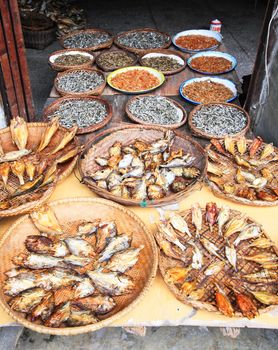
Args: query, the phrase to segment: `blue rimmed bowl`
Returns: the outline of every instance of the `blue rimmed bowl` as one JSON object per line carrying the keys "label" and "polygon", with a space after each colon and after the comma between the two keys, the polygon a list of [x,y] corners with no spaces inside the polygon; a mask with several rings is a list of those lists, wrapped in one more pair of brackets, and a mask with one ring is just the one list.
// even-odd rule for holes
{"label": "blue rimmed bowl", "polygon": [[201,102],[192,100],[185,96],[183,92],[184,88],[185,88],[192,83],[196,82],[209,81],[215,82],[223,85],[229,89],[230,89],[233,94],[233,97],[225,101],[212,101],[215,102],[230,102],[236,99],[238,95],[237,88],[236,90],[236,85],[230,80],[222,78],[216,77],[203,77],[199,78],[194,78],[184,81],[180,86],[179,91],[182,98],[191,103],[196,105],[201,104]]}

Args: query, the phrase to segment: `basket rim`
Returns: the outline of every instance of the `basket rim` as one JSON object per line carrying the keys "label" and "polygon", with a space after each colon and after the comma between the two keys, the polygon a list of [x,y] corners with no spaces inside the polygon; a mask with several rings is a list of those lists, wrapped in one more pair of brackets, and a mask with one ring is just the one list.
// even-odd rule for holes
{"label": "basket rim", "polygon": [[[106,77],[103,72],[97,69],[93,68],[83,68],[77,69],[79,68],[74,68],[72,69],[68,69],[64,71],[58,73],[54,80],[54,86],[57,92],[62,96],[78,96],[83,97],[93,95],[100,95],[103,91],[106,85]],[[72,72],[79,72],[77,71],[95,72],[100,75],[101,75],[104,80],[101,84],[93,89],[81,92],[69,92],[58,88],[58,79]]]}
{"label": "basket rim", "polygon": [[[156,276],[158,263],[158,252],[155,240],[152,234],[144,222],[134,213],[130,210],[118,204],[108,200],[100,198],[80,197],[59,199],[48,203],[49,206],[54,207],[60,204],[66,204],[74,202],[88,202],[97,204],[98,203],[110,206],[124,212],[139,224],[147,237],[148,238],[153,255],[152,265],[150,271],[149,276],[144,286],[136,299],[135,299],[121,311],[106,319],[90,325],[85,326],[58,328],[53,328],[35,324],[19,316],[8,307],[6,301],[2,300],[2,295],[0,298],[0,304],[9,315],[24,326],[30,329],[44,334],[61,335],[75,335],[95,331],[109,325],[134,309],[143,299],[149,290]],[[28,213],[15,221],[5,232],[0,241],[0,247],[2,247],[11,234],[15,227],[16,227],[29,217]]]}
{"label": "basket rim", "polygon": [[[180,103],[173,99],[167,96],[159,96],[152,94],[145,94],[141,96],[136,95],[130,98],[126,104],[125,107],[125,112],[130,119],[135,122],[142,125],[156,126],[160,126],[169,129],[176,129],[180,127],[186,123],[187,119],[187,113],[183,106]],[[132,102],[137,99],[140,99],[148,96],[153,96],[162,97],[173,103],[176,107],[182,110],[183,115],[182,119],[179,123],[169,124],[154,124],[146,122],[135,116],[130,112],[129,107]]]}
{"label": "basket rim", "polygon": [[[105,72],[110,72],[118,69],[118,67],[106,68],[100,63],[99,62],[100,57],[108,53],[118,52],[122,52],[127,54],[129,57],[133,58],[133,61],[129,66],[137,65],[136,64],[138,61],[138,56],[133,52],[129,51],[125,49],[113,48],[115,49],[108,49],[103,51],[96,56],[95,62],[98,67]],[[124,68],[123,66],[122,68]]]}
{"label": "basket rim", "polygon": [[81,48],[76,48],[80,50],[91,51],[96,51],[100,49],[109,48],[112,46],[114,39],[114,37],[112,33],[106,30],[99,28],[90,28],[86,29],[76,30],[62,36],[59,40],[60,45],[66,49],[69,47],[65,47],[64,44],[65,39],[66,39],[74,35],[81,33],[94,33],[98,32],[107,34],[111,37],[110,38],[107,42],[97,45],[89,47],[83,49]]}
{"label": "basket rim", "polygon": [[[58,71],[62,71],[70,69],[90,68],[94,63],[95,61],[95,56],[89,51],[82,50],[78,49],[65,49],[61,50],[57,50],[48,55],[48,63],[52,69]],[[82,53],[86,53],[90,55],[90,62],[85,63],[77,65],[63,65],[53,62],[51,62],[51,57],[55,55],[61,55],[68,52],[77,52],[82,55]]]}
{"label": "basket rim", "polygon": [[[248,112],[240,106],[237,105],[232,103],[222,102],[212,102],[210,103],[205,103],[196,105],[190,112],[188,116],[188,125],[193,135],[195,135],[202,138],[209,139],[222,139],[227,136],[235,137],[244,136],[250,128],[251,118]],[[243,112],[247,120],[246,126],[239,132],[234,134],[228,134],[222,135],[220,136],[207,133],[201,130],[194,126],[193,121],[194,114],[204,106],[210,106],[212,105],[222,105],[234,108],[236,108],[242,112]]]}
{"label": "basket rim", "polygon": [[47,116],[48,116],[58,108],[55,107],[59,107],[59,105],[65,101],[72,100],[96,100],[105,105],[107,110],[107,114],[105,118],[100,122],[84,128],[78,128],[77,132],[77,136],[78,135],[89,133],[100,129],[106,125],[111,121],[113,114],[113,109],[111,104],[105,99],[101,97],[97,96],[82,96],[84,97],[73,96],[69,95],[71,96],[65,96],[55,99],[54,101],[44,108],[43,112],[42,112],[44,120],[46,120]]}
{"label": "basket rim", "polygon": [[[83,159],[89,150],[93,147],[95,148],[98,142],[98,139],[108,137],[115,132],[133,129],[138,129],[139,131],[146,130],[156,130],[161,132],[165,132],[169,130],[160,126],[147,125],[136,124],[132,125],[125,125],[117,127],[114,127],[99,133],[90,138],[86,144],[83,151],[79,157],[77,166],[83,182],[89,188],[94,192],[103,197],[125,205],[132,206],[141,206],[143,201],[130,199],[125,199],[121,197],[113,195],[109,192],[99,187],[94,183],[89,181],[85,176],[82,169],[82,165]],[[193,144],[203,156],[204,166],[200,175],[197,179],[189,184],[186,189],[177,193],[172,193],[168,195],[161,199],[155,200],[150,200],[144,201],[144,207],[157,207],[170,204],[176,202],[182,198],[183,198],[189,193],[194,190],[203,183],[206,175],[207,165],[208,162],[206,153],[203,148],[199,143],[195,141],[189,136],[180,134],[175,131],[173,131],[177,137],[185,140]]]}
{"label": "basket rim", "polygon": [[141,28],[125,31],[118,33],[114,38],[114,44],[120,48],[129,51],[140,54],[146,52],[144,53],[150,52],[148,51],[153,49],[139,49],[130,47],[120,44],[118,40],[119,40],[120,37],[130,33],[143,32],[154,32],[159,33],[164,35],[167,39],[166,43],[161,47],[161,49],[165,49],[169,47],[170,46],[172,42],[171,40],[171,36],[166,32],[161,31],[157,29],[148,27],[145,27]]}

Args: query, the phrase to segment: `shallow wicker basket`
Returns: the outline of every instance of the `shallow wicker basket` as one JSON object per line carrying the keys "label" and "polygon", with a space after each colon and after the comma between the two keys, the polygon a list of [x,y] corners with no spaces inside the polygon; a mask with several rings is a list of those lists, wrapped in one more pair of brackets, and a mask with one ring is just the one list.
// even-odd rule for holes
{"label": "shallow wicker basket", "polygon": [[94,124],[85,128],[80,128],[77,130],[77,134],[83,134],[92,132],[102,128],[103,127],[111,120],[113,114],[112,111],[112,107],[110,103],[104,99],[97,97],[93,96],[81,97],[74,97],[66,96],[57,99],[49,105],[43,110],[43,117],[47,122],[48,120],[48,116],[55,114],[59,109],[59,106],[65,101],[83,100],[88,101],[96,100],[105,105],[107,112],[107,114],[105,118],[100,122],[96,124]]}
{"label": "shallow wicker basket", "polygon": [[[41,197],[34,199],[33,193],[26,194],[22,196],[22,204],[15,208],[3,210],[0,210],[0,217],[7,217],[26,213],[31,211],[38,207],[47,201],[51,195],[55,188],[55,183],[47,186],[41,193]],[[27,149],[34,149],[39,145],[44,131],[47,124],[45,123],[28,123],[28,138]],[[12,142],[10,128],[5,128],[0,131],[0,141],[2,146],[5,153],[17,150],[16,146]],[[59,165],[59,175],[56,182],[64,179],[71,174],[77,162],[78,156],[76,156],[68,162]],[[64,128],[60,127],[53,137],[49,145],[43,152],[49,152],[49,147],[52,147],[58,143],[63,137],[63,135],[68,131]],[[70,143],[71,147],[79,144],[77,138],[73,138],[75,139]]]}
{"label": "shallow wicker basket", "polygon": [[207,160],[204,150],[199,144],[188,137],[176,135],[173,145],[174,149],[180,148],[184,150],[184,152],[193,154],[196,158],[192,165],[197,167],[200,171],[200,176],[189,184],[185,190],[177,193],[168,193],[164,198],[156,200],[147,200],[143,202],[139,200],[127,199],[113,195],[108,191],[97,186],[95,182],[88,177],[89,174],[98,170],[101,168],[94,160],[97,156],[104,156],[108,153],[108,149],[113,145],[115,141],[118,141],[125,145],[133,144],[134,140],[139,139],[149,143],[162,137],[167,129],[157,126],[150,126],[128,125],[109,129],[98,134],[89,141],[85,147],[85,149],[80,157],[78,164],[80,173],[84,183],[94,192],[103,197],[125,205],[149,207],[154,207],[166,205],[180,200],[185,197],[192,191],[200,187],[206,172]]}
{"label": "shallow wicker basket", "polygon": [[[5,311],[17,321],[27,328],[43,333],[57,335],[71,335],[80,334],[97,330],[108,325],[121,317],[128,312],[134,309],[137,304],[142,300],[149,289],[155,277],[157,268],[157,251],[156,244],[152,235],[148,230],[143,222],[131,211],[113,202],[101,199],[91,198],[74,198],[58,200],[49,204],[54,211],[63,228],[81,221],[91,221],[98,218],[105,220],[115,220],[119,232],[124,232],[132,235],[132,245],[137,246],[144,245],[143,249],[140,253],[138,262],[127,274],[133,278],[135,283],[135,289],[133,293],[116,297],[115,298],[117,305],[115,309],[105,315],[100,316],[101,320],[97,323],[85,326],[60,328],[52,328],[31,322],[24,318],[21,313],[11,310],[7,302],[8,298],[0,289],[0,302]],[[12,258],[24,250],[24,241],[28,235],[38,234],[38,231],[33,224],[28,214],[16,221],[5,234],[0,243],[0,253],[3,259],[0,268],[0,282],[2,284],[6,277],[3,273],[13,267]]]}
{"label": "shallow wicker basket", "polygon": [[141,54],[146,53],[152,50],[153,49],[140,49],[126,46],[119,43],[119,38],[126,35],[127,34],[131,33],[144,32],[154,32],[162,34],[165,36],[166,40],[165,44],[159,49],[164,49],[169,47],[171,44],[171,38],[169,34],[164,32],[162,32],[152,28],[142,28],[140,29],[132,30],[124,32],[122,32],[115,36],[114,40],[114,44],[120,48],[125,50],[133,52],[137,54]]}
{"label": "shallow wicker basket", "polygon": [[[54,81],[54,86],[58,93],[63,96],[77,96],[82,97],[94,95],[100,95],[103,91],[106,85],[106,78],[104,74],[100,71],[95,69],[87,68],[83,68],[81,69],[70,69],[63,72],[58,73]],[[59,88],[58,85],[58,79],[72,72],[81,72],[79,71],[84,71],[93,73],[94,72],[95,72],[102,76],[104,80],[100,85],[93,89],[87,91],[81,92],[71,92],[65,91]]]}
{"label": "shallow wicker basket", "polygon": [[[65,49],[63,50],[59,50],[51,53],[49,56],[48,62],[52,69],[56,71],[64,71],[70,69],[75,69],[88,68],[92,67],[93,64],[95,59],[93,54],[92,53],[77,49]],[[76,65],[62,65],[58,63],[55,63],[54,57],[56,56],[57,57],[62,55],[69,54],[69,53],[73,53],[83,55],[91,59],[89,60],[91,61],[82,64]]]}
{"label": "shallow wicker basket", "polygon": [[[215,138],[216,139],[221,139],[225,137],[225,136],[229,136],[236,137],[245,135],[249,129],[250,125],[250,121],[251,119],[248,113],[244,109],[237,105],[229,103],[207,103],[205,104],[200,104],[195,107],[189,114],[188,119],[188,124],[192,134],[198,137],[209,139]],[[246,126],[239,132],[235,134],[216,136],[218,135],[209,134],[202,131],[193,125],[193,120],[194,114],[204,106],[210,106],[213,105],[220,105],[237,108],[239,110],[244,113],[245,116],[247,121]]]}
{"label": "shallow wicker basket", "polygon": [[119,50],[113,49],[115,50],[107,50],[100,53],[96,58],[96,63],[99,68],[104,71],[107,72],[113,71],[120,68],[124,68],[125,67],[111,66],[109,69],[100,63],[100,58],[104,55],[108,53],[119,52],[124,53],[133,59],[133,62],[127,66],[132,66],[136,64],[138,60],[138,59],[137,55],[133,53],[126,50]]}
{"label": "shallow wicker basket", "polygon": [[[187,113],[186,111],[179,103],[172,99],[167,97],[164,97],[172,103],[178,108],[182,111],[183,115],[182,119],[179,123],[171,124],[159,124],[159,125],[159,126],[164,127],[168,129],[176,129],[180,127],[186,123],[187,119]],[[130,104],[135,100],[138,99],[143,98],[139,96],[135,96],[128,100],[128,101],[125,108],[125,111],[128,117],[134,122],[144,125],[150,125],[157,126],[158,124],[155,124],[149,123],[142,120],[131,113],[129,109]],[[142,97],[150,96],[156,96],[154,95],[149,94],[147,95],[142,95],[144,96]]]}
{"label": "shallow wicker basket", "polygon": [[[180,68],[171,71],[167,71],[159,70],[165,75],[172,75],[182,71],[186,66],[186,60],[183,54],[182,54],[176,50],[164,49],[155,49],[148,51],[147,55],[148,54],[151,53],[155,53],[167,55],[173,55],[177,56],[182,59],[184,63]],[[139,57],[139,61],[142,66],[146,66],[145,65],[142,61],[144,54]]]}
{"label": "shallow wicker basket", "polygon": [[113,35],[109,32],[102,29],[95,28],[97,29],[88,29],[73,31],[61,37],[59,41],[62,47],[63,47],[67,49],[70,47],[66,47],[64,43],[65,39],[66,39],[70,37],[79,33],[100,33],[107,34],[111,37],[110,38],[107,42],[97,45],[89,47],[83,48],[85,49],[78,47],[69,49],[76,49],[88,51],[95,51],[106,48],[110,48],[112,46],[113,42]]}

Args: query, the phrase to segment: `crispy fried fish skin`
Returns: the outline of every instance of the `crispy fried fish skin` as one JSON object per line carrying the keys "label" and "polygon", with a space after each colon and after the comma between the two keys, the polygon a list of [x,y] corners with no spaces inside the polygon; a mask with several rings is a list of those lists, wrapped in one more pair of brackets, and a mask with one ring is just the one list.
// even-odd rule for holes
{"label": "crispy fried fish skin", "polygon": [[116,305],[116,304],[113,298],[109,296],[99,295],[95,295],[97,296],[92,296],[75,300],[71,303],[77,306],[82,309],[89,310],[95,313],[96,314],[104,314],[110,312]]}
{"label": "crispy fried fish skin", "polygon": [[33,321],[38,318],[40,317],[42,320],[46,320],[51,314],[54,309],[55,305],[54,304],[54,300],[52,292],[50,292],[46,294],[46,296],[42,299],[41,303],[34,308],[31,313],[31,320]]}
{"label": "crispy fried fish skin", "polygon": [[101,293],[108,294],[113,296],[116,295],[127,294],[132,292],[134,288],[134,284],[132,279],[128,276],[119,274],[115,272],[105,272],[101,269],[91,271],[87,271],[87,275],[90,277],[94,284]]}
{"label": "crispy fried fish skin", "polygon": [[24,119],[18,116],[12,119],[11,120],[10,125],[10,129],[12,137],[13,143],[17,146],[19,150],[22,150],[26,148],[26,146],[28,138],[28,129],[27,124]]}
{"label": "crispy fried fish skin", "polygon": [[112,221],[110,222],[101,222],[103,223],[99,224],[98,229],[96,235],[97,240],[96,245],[96,250],[98,253],[102,251],[106,246],[111,238],[115,237],[117,233],[117,229],[115,224],[116,223]]}
{"label": "crispy fried fish skin", "polygon": [[71,310],[70,315],[67,320],[67,324],[71,326],[82,326],[90,324],[94,324],[94,323],[98,322],[98,320],[91,311],[75,309],[72,306]]}
{"label": "crispy fried fish skin", "polygon": [[109,260],[113,254],[114,255],[116,253],[126,249],[129,248],[131,240],[131,237],[127,235],[123,234],[112,238],[106,247],[102,252],[99,257],[98,261],[101,262],[103,262]]}
{"label": "crispy fried fish skin", "polygon": [[95,256],[95,252],[93,247],[85,240],[81,238],[67,238],[65,241],[68,247],[68,248],[73,255],[83,257],[91,257]]}
{"label": "crispy fried fish skin", "polygon": [[37,151],[40,152],[48,146],[54,134],[55,134],[59,127],[59,119],[58,117],[54,117],[51,121],[52,122],[48,123],[42,136],[42,138],[38,148]]}
{"label": "crispy fried fish skin", "polygon": [[40,288],[33,288],[23,292],[19,295],[11,299],[9,302],[10,307],[15,311],[28,313],[29,312],[38,305],[39,305],[42,300],[46,295],[47,293],[44,289]]}
{"label": "crispy fried fish skin", "polygon": [[78,125],[74,126],[64,135],[62,140],[60,142],[51,152],[51,154],[54,154],[63,149],[68,143],[72,141],[75,136],[76,132],[77,132],[78,126],[76,126]]}
{"label": "crispy fried fish skin", "polygon": [[144,247],[145,246],[141,246],[137,248],[130,248],[116,254],[111,257],[113,258],[110,259],[105,267],[111,271],[123,273],[131,268],[137,263],[138,259],[139,253]]}
{"label": "crispy fried fish skin", "polygon": [[68,302],[58,307],[45,322],[45,326],[50,327],[59,327],[61,324],[62,323],[67,321],[70,316],[71,311],[71,307],[70,302]]}
{"label": "crispy fried fish skin", "polygon": [[39,231],[51,234],[59,234],[63,233],[62,227],[60,225],[53,211],[46,205],[42,206],[40,209],[33,212],[30,215],[32,219],[34,224],[38,229]]}

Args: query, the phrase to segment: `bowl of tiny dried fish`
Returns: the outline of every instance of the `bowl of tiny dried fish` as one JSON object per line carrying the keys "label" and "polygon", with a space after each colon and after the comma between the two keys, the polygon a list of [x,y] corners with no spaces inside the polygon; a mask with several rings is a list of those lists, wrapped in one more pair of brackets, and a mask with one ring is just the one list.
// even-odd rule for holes
{"label": "bowl of tiny dried fish", "polygon": [[235,69],[237,65],[237,61],[236,58],[229,54],[223,52],[215,51],[213,52],[211,51],[204,52],[198,53],[188,58],[187,63],[190,68],[195,71],[199,73],[206,74],[222,74],[227,73]]}
{"label": "bowl of tiny dried fish", "polygon": [[136,64],[138,59],[136,55],[134,53],[126,51],[127,50],[109,50],[101,53],[96,57],[96,63],[100,69],[107,72],[126,67],[135,65]]}
{"label": "bowl of tiny dried fish", "polygon": [[126,113],[131,120],[135,122],[140,124],[151,125],[159,125],[171,129],[175,129],[181,126],[186,123],[187,118],[187,114],[185,110],[179,103],[172,99],[167,97],[154,95],[145,95],[141,96],[135,96],[130,99],[126,105],[125,109]]}
{"label": "bowl of tiny dried fish", "polygon": [[42,204],[49,198],[53,191],[56,183],[69,175],[72,171],[77,161],[78,155],[82,148],[78,146],[78,141],[75,137],[77,128],[73,128],[69,131],[59,126],[58,118],[54,118],[51,123],[26,123],[23,118],[17,117],[12,119],[10,127],[0,130],[0,177],[1,181],[0,190],[0,217],[12,216],[28,212]]}
{"label": "bowl of tiny dried fish", "polygon": [[48,121],[52,119],[56,116],[58,117],[60,125],[68,129],[76,125],[78,126],[77,134],[83,134],[95,131],[105,126],[112,118],[112,107],[110,103],[104,99],[95,96],[79,97],[73,97],[65,96],[54,101],[44,109],[43,114],[44,119]]}
{"label": "bowl of tiny dried fish", "polygon": [[254,206],[273,206],[278,205],[278,149],[271,144],[264,143],[261,137],[257,137],[253,140],[247,139],[243,136],[237,137],[227,137],[223,139],[211,139],[210,145],[206,149],[209,160],[207,171],[207,182],[210,188],[216,196],[222,197],[238,203]]}
{"label": "bowl of tiny dried fish", "polygon": [[83,181],[92,191],[105,198],[127,205],[146,207],[160,206],[178,201],[200,186],[206,171],[207,160],[203,148],[189,137],[181,137],[174,132],[158,126],[150,126],[128,125],[107,130],[95,136],[88,143],[79,160],[79,170]]}
{"label": "bowl of tiny dried fish", "polygon": [[17,321],[26,327],[38,332],[56,335],[74,335],[93,331],[106,326],[134,308],[147,292],[156,274],[157,264],[157,248],[153,237],[144,224],[134,213],[119,205],[107,200],[92,198],[74,198],[59,200],[44,206],[28,215],[23,216],[14,223],[5,234],[0,244],[0,249],[3,259],[0,269],[0,301],[5,310]]}
{"label": "bowl of tiny dried fish", "polygon": [[198,104],[216,102],[230,102],[236,99],[238,94],[237,89],[234,83],[230,80],[222,78],[214,77],[203,77],[201,78],[195,78],[189,79],[183,82],[180,86],[179,92],[182,97],[187,101],[193,104]]}
{"label": "bowl of tiny dried fish", "polygon": [[113,43],[113,35],[105,30],[99,29],[87,29],[83,30],[75,31],[69,33],[69,34],[65,35],[60,38],[60,43],[64,48],[69,49],[83,49],[89,51],[95,51],[106,48],[110,48]]}
{"label": "bowl of tiny dried fish", "polygon": [[186,61],[184,57],[178,52],[174,50],[162,49],[158,49],[156,50],[152,50],[145,54],[140,57],[139,60],[141,65],[149,67],[156,69],[160,71],[165,75],[170,75],[175,74],[183,70],[186,65]]}
{"label": "bowl of tiny dried fish", "polygon": [[67,95],[80,96],[100,95],[103,91],[106,85],[106,79],[104,74],[100,71],[95,69],[87,68],[83,68],[81,69],[73,69],[67,70],[63,72],[58,73],[54,81],[54,86],[58,93],[63,96]]}
{"label": "bowl of tiny dried fish", "polygon": [[145,28],[141,29],[132,30],[120,33],[114,37],[114,44],[122,49],[124,49],[138,54],[142,54],[150,50],[168,48],[171,44],[171,38],[168,33],[158,31],[158,30],[150,28]]}
{"label": "bowl of tiny dried fish", "polygon": [[180,32],[173,36],[172,41],[175,46],[182,51],[190,53],[195,53],[197,52],[216,49],[222,42],[222,38],[221,34],[215,31],[208,30],[204,30],[200,29],[201,30],[188,30]]}
{"label": "bowl of tiny dried fish", "polygon": [[63,50],[59,50],[54,52],[50,54],[48,62],[52,69],[58,71],[63,71],[68,69],[85,68],[89,68],[93,65],[94,61],[94,55],[88,52],[82,51],[84,50],[78,50],[67,49]]}
{"label": "bowl of tiny dried fish", "polygon": [[226,136],[238,136],[245,135],[249,128],[250,124],[250,116],[244,109],[234,104],[226,103],[208,103],[204,104],[201,104],[197,106],[189,113],[188,124],[192,133],[196,136],[208,139],[220,139]]}
{"label": "bowl of tiny dried fish", "polygon": [[278,251],[274,244],[261,226],[256,222],[239,211],[233,210],[225,205],[218,209],[216,203],[209,202],[203,210],[198,203],[193,204],[191,209],[179,213],[173,212],[159,222],[153,231],[159,248],[159,266],[163,279],[178,300],[195,308],[212,312],[217,312],[227,317],[245,317],[251,320],[263,313],[269,312],[278,302],[278,278],[277,274],[278,260]]}
{"label": "bowl of tiny dried fish", "polygon": [[165,81],[165,77],[162,72],[159,71],[152,68],[139,66],[132,66],[119,69],[110,73],[107,77],[107,83],[114,89],[123,93],[130,94],[140,94],[149,92],[156,89],[162,85]]}

